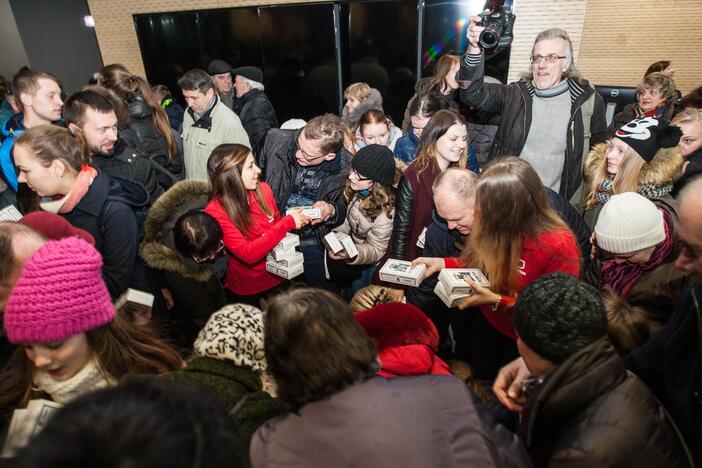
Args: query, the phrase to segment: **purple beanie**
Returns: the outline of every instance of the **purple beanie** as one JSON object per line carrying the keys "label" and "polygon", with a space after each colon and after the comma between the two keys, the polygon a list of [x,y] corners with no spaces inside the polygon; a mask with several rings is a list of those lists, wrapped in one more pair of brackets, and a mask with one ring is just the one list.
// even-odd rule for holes
{"label": "purple beanie", "polygon": [[83,240],[76,237],[70,237],[56,241],[50,241],[33,254],[23,267],[21,274],[9,297],[4,313],[4,325],[9,341],[16,344],[53,342],[62,340],[99,327],[113,320],[116,313],[109,294],[101,276],[102,258],[95,248]]}

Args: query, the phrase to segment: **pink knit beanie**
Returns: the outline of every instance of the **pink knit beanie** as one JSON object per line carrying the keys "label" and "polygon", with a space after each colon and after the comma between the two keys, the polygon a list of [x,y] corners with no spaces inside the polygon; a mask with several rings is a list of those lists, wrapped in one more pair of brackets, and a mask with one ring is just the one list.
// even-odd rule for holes
{"label": "pink knit beanie", "polygon": [[76,237],[71,237],[56,241],[50,241],[33,254],[25,264],[19,278],[10,295],[4,313],[4,325],[9,341],[16,344],[53,342],[63,340],[75,335],[97,328],[113,320],[116,313],[109,294],[101,276],[102,258],[96,249],[83,240]]}

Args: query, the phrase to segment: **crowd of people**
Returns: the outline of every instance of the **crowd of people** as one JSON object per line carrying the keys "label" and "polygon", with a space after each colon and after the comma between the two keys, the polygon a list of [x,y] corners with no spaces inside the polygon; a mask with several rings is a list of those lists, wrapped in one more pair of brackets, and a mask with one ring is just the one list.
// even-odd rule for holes
{"label": "crowd of people", "polygon": [[[280,123],[265,91],[263,71],[255,66],[234,67],[220,59],[178,77],[184,107],[164,85],[153,85],[117,63],[103,67],[94,82],[66,97],[58,77],[28,68],[18,71],[2,100],[0,163],[0,303],[3,325],[0,337],[0,432],[9,466],[259,467],[636,466],[690,467],[702,463],[702,204],[702,91],[683,96],[675,87],[673,64],[662,60],[645,71],[634,102],[607,122],[603,100],[578,71],[567,31],[552,28],[537,34],[530,56],[531,68],[517,81],[506,85],[486,76],[479,17],[471,17],[465,54],[439,57],[433,75],[419,81],[399,126],[383,112],[383,94],[366,82],[347,86],[342,113]],[[443,270],[480,269],[488,283],[465,279],[469,292],[449,305],[437,292]],[[413,287],[381,279],[381,266],[399,259],[425,271],[423,280]],[[268,266],[293,233],[302,274],[284,278]],[[47,399],[56,414],[31,423],[32,405]],[[344,236],[355,248],[331,249],[328,235]],[[126,307],[138,292],[152,298],[149,307]]]}

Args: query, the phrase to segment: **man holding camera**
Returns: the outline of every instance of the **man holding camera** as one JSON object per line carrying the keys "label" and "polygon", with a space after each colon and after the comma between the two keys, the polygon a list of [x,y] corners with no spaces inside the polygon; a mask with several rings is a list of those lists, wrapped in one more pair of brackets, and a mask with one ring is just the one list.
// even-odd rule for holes
{"label": "man holding camera", "polygon": [[486,21],[479,16],[473,16],[467,31],[469,46],[462,60],[458,76],[462,101],[479,110],[501,113],[500,124],[490,152],[489,159],[505,155],[516,155],[527,160],[539,174],[544,185],[572,200],[582,181],[582,164],[591,147],[606,140],[607,130],[603,100],[585,80],[581,79],[575,67],[571,42],[566,31],[559,29],[545,30],[536,37],[531,56],[531,70],[518,81],[507,85],[487,83],[483,81],[485,61],[484,50],[496,43],[494,27],[489,29],[488,34],[482,35]]}

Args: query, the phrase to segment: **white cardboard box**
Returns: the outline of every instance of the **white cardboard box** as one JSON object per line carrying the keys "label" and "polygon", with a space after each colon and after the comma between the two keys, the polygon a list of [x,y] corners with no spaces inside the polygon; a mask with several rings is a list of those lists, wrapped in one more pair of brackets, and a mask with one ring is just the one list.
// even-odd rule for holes
{"label": "white cardboard box", "polygon": [[287,233],[285,237],[274,247],[274,250],[283,251],[290,250],[300,245],[299,235],[291,233]]}
{"label": "white cardboard box", "polygon": [[323,237],[323,242],[328,250],[332,252],[333,254],[337,254],[343,250],[344,250],[344,246],[341,243],[337,235],[337,233],[332,231]]}
{"label": "white cardboard box", "polygon": [[437,281],[437,283],[434,289],[435,294],[442,300],[447,307],[452,308],[457,306],[464,298],[470,296],[467,294],[458,294],[448,295],[441,281]]}
{"label": "white cardboard box", "polygon": [[280,260],[276,260],[274,256],[270,253],[267,257],[267,262],[276,264],[276,266],[286,268],[290,268],[304,262],[304,257],[303,253],[293,250],[294,253],[287,257]]}
{"label": "white cardboard box", "polygon": [[304,268],[302,263],[293,266],[288,268],[279,266],[275,263],[266,262],[266,270],[271,273],[284,278],[290,279],[299,275],[304,272]]}
{"label": "white cardboard box", "polygon": [[416,287],[423,281],[426,273],[426,267],[424,264],[420,264],[412,268],[411,262],[394,259],[389,259],[383,266],[380,271],[380,280]]}
{"label": "white cardboard box", "polygon": [[333,254],[337,254],[342,251],[346,252],[348,258],[352,258],[358,256],[358,251],[351,237],[344,233],[332,231],[324,237],[323,242],[329,251],[330,250]]}
{"label": "white cardboard box", "polygon": [[299,252],[293,247],[285,250],[279,250],[275,249],[270,252],[267,257],[269,256],[272,257],[275,262],[280,262],[291,259],[295,258]]}
{"label": "white cardboard box", "polygon": [[286,216],[302,208],[302,214],[307,216],[313,219],[317,219],[321,218],[321,210],[310,205],[311,206],[306,206],[294,207],[286,210]]}
{"label": "white cardboard box", "polygon": [[358,256],[358,251],[352,239],[349,235],[342,233],[337,232],[336,235],[341,242],[348,256],[348,258],[352,258]]}
{"label": "white cardboard box", "polygon": [[468,278],[476,282],[479,286],[490,287],[490,282],[480,270],[476,269],[455,269],[442,269],[438,277],[439,282],[443,284],[444,289],[448,295],[462,294],[471,295],[473,294],[473,289],[465,282],[465,278]]}

